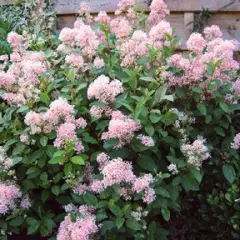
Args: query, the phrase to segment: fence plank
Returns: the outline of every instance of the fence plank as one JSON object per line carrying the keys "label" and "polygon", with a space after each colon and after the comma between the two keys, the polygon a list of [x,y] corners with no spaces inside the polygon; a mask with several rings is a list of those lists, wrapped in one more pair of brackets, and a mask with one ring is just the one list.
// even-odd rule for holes
{"label": "fence plank", "polygon": [[[240,0],[165,0],[165,1],[169,8],[173,12],[187,12],[200,11],[204,8],[208,8],[210,12],[211,11],[234,11],[232,12],[240,11]],[[113,12],[116,10],[117,4],[120,0],[85,0],[89,5],[92,12],[106,11],[107,12]],[[55,0],[55,9],[58,14],[72,14],[76,12],[79,8],[80,4],[83,0]],[[145,5],[147,7],[149,0],[136,0],[136,3]]]}
{"label": "fence plank", "polygon": [[0,5],[8,5],[13,4],[14,0],[0,0]]}

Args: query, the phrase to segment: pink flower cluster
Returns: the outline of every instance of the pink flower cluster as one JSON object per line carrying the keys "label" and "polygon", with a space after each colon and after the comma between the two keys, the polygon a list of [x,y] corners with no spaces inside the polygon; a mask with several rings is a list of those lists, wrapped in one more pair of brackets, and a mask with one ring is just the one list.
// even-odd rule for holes
{"label": "pink flower cluster", "polygon": [[31,101],[38,101],[41,87],[41,84],[39,80],[39,76],[47,71],[49,67],[49,65],[43,53],[31,53],[27,52],[23,43],[22,37],[16,33],[12,32],[8,36],[8,40],[13,49],[13,52],[10,57],[10,66],[6,72],[0,70],[0,89],[5,91],[2,97],[8,104],[13,105],[22,106],[26,104]]}
{"label": "pink flower cluster", "polygon": [[165,4],[163,0],[153,0],[150,6],[150,13],[148,17],[148,22],[150,26],[155,25],[157,24],[165,18],[170,13],[168,8],[166,4]]}
{"label": "pink flower cluster", "polygon": [[108,16],[106,12],[102,11],[100,11],[97,16],[96,18],[95,16],[95,20],[97,23],[104,24],[108,25],[110,21],[110,17]]}
{"label": "pink flower cluster", "polygon": [[130,22],[124,17],[120,16],[114,19],[110,22],[110,26],[111,32],[115,34],[117,37],[118,38],[125,38],[129,36],[133,29]]}
{"label": "pink flower cluster", "polygon": [[[231,80],[227,73],[231,71],[235,71],[239,68],[239,64],[234,58],[234,51],[237,50],[237,44],[233,41],[228,40],[224,40],[220,38],[213,38],[209,41],[204,39],[202,35],[198,33],[193,33],[190,37],[187,43],[188,50],[194,51],[195,55],[190,55],[189,59],[179,54],[172,55],[168,60],[169,65],[181,69],[183,73],[182,75],[175,75],[171,72],[165,72],[163,76],[165,78],[169,81],[169,85],[188,85],[192,86],[197,85],[203,88],[206,88],[207,84],[211,81],[215,79],[221,79],[223,82]],[[214,73],[209,75],[207,70],[208,70],[207,64],[216,62],[216,67]],[[211,31],[212,27],[208,27],[205,35]],[[221,34],[219,32],[214,35],[220,36]],[[217,32],[215,25],[213,28]]]}
{"label": "pink flower cluster", "polygon": [[0,170],[4,171],[5,172],[9,170],[12,166],[13,164],[13,160],[11,158],[7,157],[3,147],[1,145],[0,147]]}
{"label": "pink flower cluster", "polygon": [[233,88],[235,95],[235,96],[240,97],[240,78],[238,78],[233,84]]}
{"label": "pink flower cluster", "polygon": [[71,65],[71,66],[79,68],[83,68],[84,66],[84,61],[83,57],[79,54],[70,54],[66,56],[65,61]]}
{"label": "pink flower cluster", "polygon": [[146,56],[148,52],[147,45],[148,44],[150,43],[146,33],[140,30],[136,30],[130,39],[122,42],[123,43],[119,45],[118,48],[123,59],[121,65],[121,66],[125,67],[130,66],[134,64],[137,58],[141,57]]}
{"label": "pink flower cluster", "polygon": [[138,177],[133,173],[133,169],[131,163],[123,160],[124,159],[118,158],[110,160],[110,158],[106,153],[102,153],[97,156],[97,161],[99,165],[99,172],[102,174],[103,178],[102,180],[94,180],[94,176],[90,178],[89,186],[84,183],[80,183],[74,190],[74,192],[80,194],[84,194],[89,191],[96,193],[100,193],[109,187],[113,186],[115,184],[119,184],[122,188],[120,195],[125,199],[129,199],[131,194],[137,193],[138,194],[143,194],[142,198],[144,203],[151,203],[155,198],[155,194],[154,190],[149,185],[154,182],[154,180],[151,174],[146,174],[140,177]]}
{"label": "pink flower cluster", "polygon": [[[81,50],[81,54],[84,56],[92,56],[96,54],[96,51],[100,43],[98,39],[98,37],[94,30],[88,25],[86,25],[81,21],[77,21],[75,24],[73,29],[67,28],[63,28],[61,32],[60,31],[59,39],[63,42],[63,46],[60,47],[64,50],[64,46],[69,47],[70,47],[70,51],[76,49]],[[80,58],[79,54],[77,58]]]}
{"label": "pink flower cluster", "polygon": [[221,38],[222,37],[222,33],[220,29],[217,25],[213,25],[209,27],[206,27],[204,30],[204,34],[207,41],[210,41],[217,38]]}
{"label": "pink flower cluster", "polygon": [[208,159],[210,156],[207,146],[205,144],[206,141],[204,139],[200,138],[196,140],[191,144],[184,144],[181,146],[181,150],[183,154],[184,154],[186,158],[188,163],[193,166],[197,168],[200,168],[202,165],[203,161]]}
{"label": "pink flower cluster", "polygon": [[152,138],[152,137],[141,135],[143,134],[141,134],[137,136],[137,139],[139,139],[143,145],[149,147],[153,147],[155,144],[153,139]]}
{"label": "pink flower cluster", "polygon": [[231,145],[232,148],[236,149],[240,149],[240,133],[238,133],[234,138],[233,143]]}
{"label": "pink flower cluster", "polygon": [[125,115],[119,111],[113,111],[112,114],[110,122],[109,121],[108,131],[103,133],[101,138],[104,140],[117,139],[119,142],[113,147],[115,148],[119,148],[130,142],[134,136],[134,132],[138,131],[141,129],[141,125],[136,122],[136,121]]}
{"label": "pink flower cluster", "polygon": [[24,120],[26,125],[30,127],[31,131],[31,134],[41,133],[41,132],[45,133],[49,133],[53,131],[57,131],[57,137],[55,140],[54,145],[58,148],[63,148],[74,142],[75,146],[75,149],[78,153],[84,149],[81,142],[78,138],[76,133],[77,129],[81,128],[85,128],[87,124],[85,120],[82,118],[75,119],[74,114],[74,107],[68,103],[66,99],[60,98],[50,103],[50,107],[47,111],[42,113],[38,113],[31,111],[27,113]]}
{"label": "pink flower cluster", "polygon": [[12,182],[11,181],[7,181],[5,182],[0,182],[0,215],[4,215],[12,211],[13,211],[19,207],[26,209],[28,209],[30,206],[29,198],[23,195],[19,188]]}
{"label": "pink flower cluster", "polygon": [[103,75],[101,75],[90,84],[88,88],[87,93],[89,99],[95,98],[97,100],[101,101],[106,104],[111,104],[115,102],[115,97],[122,93],[123,93],[123,89],[122,84],[119,80],[116,79],[110,82],[110,78]]}
{"label": "pink flower cluster", "polygon": [[63,222],[61,222],[58,232],[57,236],[57,240],[90,240],[96,234],[98,230],[98,226],[97,226],[95,217],[92,213],[91,209],[87,206],[84,205],[79,207],[79,213],[74,213],[77,214],[77,220],[73,222],[70,215],[66,216]]}

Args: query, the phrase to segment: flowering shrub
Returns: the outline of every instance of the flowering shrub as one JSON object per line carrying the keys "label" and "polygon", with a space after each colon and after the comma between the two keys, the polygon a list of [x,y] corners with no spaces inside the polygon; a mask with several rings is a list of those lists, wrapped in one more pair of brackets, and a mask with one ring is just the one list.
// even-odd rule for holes
{"label": "flowering shrub", "polygon": [[133,0],[121,0],[114,18],[110,18],[106,13],[101,12],[94,18],[90,15],[88,5],[82,3],[79,12],[80,17],[71,28],[64,28],[59,35],[60,43],[56,50],[42,46],[38,52],[29,50],[36,49],[34,43],[14,32],[8,34],[8,41],[13,51],[9,58],[5,55],[2,62],[0,76],[1,98],[1,116],[0,120],[2,152],[0,194],[2,216],[0,220],[2,238],[26,229],[29,235],[39,233],[43,236],[51,236],[56,235],[58,240],[101,239],[166,239],[170,229],[166,223],[177,213],[181,211],[182,195],[194,191],[198,191],[204,175],[205,166],[214,165],[221,169],[220,176],[224,178],[231,184],[237,179],[239,167],[239,133],[233,128],[232,119],[235,110],[240,109],[239,100],[240,87],[237,78],[239,63],[234,60],[234,52],[238,47],[236,41],[222,39],[220,29],[216,26],[206,28],[203,35],[194,32],[187,42],[188,54],[176,53],[179,43],[169,23],[163,19],[170,13],[162,0],[153,0],[150,8],[151,12],[147,16],[137,10]]}

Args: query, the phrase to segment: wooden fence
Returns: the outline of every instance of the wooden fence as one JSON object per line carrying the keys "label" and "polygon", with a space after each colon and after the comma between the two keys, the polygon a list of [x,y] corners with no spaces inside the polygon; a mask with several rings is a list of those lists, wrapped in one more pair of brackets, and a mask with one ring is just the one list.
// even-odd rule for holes
{"label": "wooden fence", "polygon": [[[193,22],[197,14],[199,14],[203,9],[207,9],[211,14],[209,21],[209,25],[214,24],[218,25],[223,32],[224,38],[229,39],[236,39],[240,41],[240,0],[165,0],[165,1],[169,8],[171,13],[166,19],[171,23],[172,27],[176,28],[177,34],[182,36],[186,40],[189,36],[193,29],[193,24],[188,23]],[[75,14],[78,9],[80,4],[83,0],[55,0],[55,10],[57,13],[59,19],[57,26],[58,29],[62,29],[64,26],[72,27],[75,20]],[[100,11],[105,11],[111,13],[115,11],[117,4],[119,0],[85,0],[89,5],[93,13],[96,13]],[[137,0],[137,3],[141,4],[148,8],[148,4],[149,0]],[[11,4],[14,0],[0,0],[0,4]]]}

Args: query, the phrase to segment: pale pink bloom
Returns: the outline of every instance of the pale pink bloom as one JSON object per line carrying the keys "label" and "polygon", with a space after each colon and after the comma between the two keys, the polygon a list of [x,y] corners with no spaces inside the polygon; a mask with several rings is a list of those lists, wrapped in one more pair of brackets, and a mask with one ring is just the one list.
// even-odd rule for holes
{"label": "pale pink bloom", "polygon": [[158,24],[152,27],[149,33],[149,36],[152,41],[156,41],[160,40],[164,38],[166,34],[171,35],[172,35],[172,29],[169,22],[164,21],[160,21]]}
{"label": "pale pink bloom", "polygon": [[92,238],[97,232],[98,231],[98,227],[96,224],[95,216],[88,210],[89,211],[81,212],[82,208],[80,208],[80,213],[83,217],[78,217],[75,222],[72,222],[71,218],[70,216],[66,216],[63,222],[61,222],[58,232],[57,236],[57,240],[88,240]]}
{"label": "pale pink bloom", "polygon": [[187,162],[197,168],[201,167],[203,161],[208,159],[210,156],[207,146],[205,144],[206,141],[204,139],[200,138],[196,140],[191,144],[185,144],[181,146],[181,150],[187,159]]}
{"label": "pale pink bloom", "polygon": [[22,194],[20,190],[14,183],[10,182],[0,182],[0,215],[4,214],[17,208],[17,201],[19,201],[22,196]]}
{"label": "pale pink bloom", "polygon": [[91,56],[95,54],[98,47],[100,43],[96,34],[94,30],[88,25],[82,24],[81,28],[76,30],[78,31],[77,32],[75,37],[76,45],[82,49],[82,53],[85,55],[89,55]]}
{"label": "pale pink bloom", "polygon": [[5,172],[5,171],[7,172],[13,165],[13,160],[10,158],[8,158],[5,152],[3,147],[1,145],[0,147],[0,167],[2,168],[1,170]]}
{"label": "pale pink bloom", "polygon": [[75,40],[76,33],[76,29],[64,28],[63,28],[60,33],[59,38],[61,41],[68,45],[73,45]]}
{"label": "pale pink bloom", "polygon": [[147,203],[148,204],[152,203],[156,198],[156,196],[155,191],[151,188],[147,188],[145,191],[143,198],[143,202]]}
{"label": "pale pink bloom", "polygon": [[99,170],[102,170],[108,163],[110,159],[110,158],[107,154],[103,153],[99,153],[101,154],[98,154],[97,159],[96,159],[99,165]]}
{"label": "pale pink bloom", "polygon": [[54,146],[58,148],[63,148],[69,143],[77,140],[76,129],[76,125],[72,123],[67,123],[69,122],[62,124],[57,130],[57,137],[54,142]]}
{"label": "pale pink bloom", "polygon": [[222,37],[222,33],[220,29],[217,25],[213,25],[209,27],[207,27],[204,29],[204,33],[206,40],[211,41],[209,40],[213,40],[213,39]]}
{"label": "pale pink bloom", "polygon": [[74,150],[78,153],[80,153],[84,151],[84,147],[81,141],[77,141],[75,144]]}
{"label": "pale pink bloom", "polygon": [[141,129],[141,125],[137,124],[137,122],[129,117],[124,115],[120,112],[116,111],[112,113],[112,118],[109,123],[108,130],[109,131],[102,133],[102,138],[103,140],[116,139],[119,141],[114,148],[119,148],[130,142],[134,136],[134,132],[135,132]]}
{"label": "pale pink bloom", "polygon": [[95,16],[95,20],[97,23],[104,24],[109,24],[110,20],[110,18],[107,14],[106,12],[102,11],[100,11],[97,16],[96,18]]}
{"label": "pale pink bloom", "polygon": [[8,59],[8,55],[1,55],[0,57],[0,61],[7,61]]}
{"label": "pale pink bloom", "polygon": [[179,171],[178,170],[176,164],[171,163],[171,164],[167,167],[170,172],[174,175],[178,174]]}
{"label": "pale pink bloom", "polygon": [[83,68],[84,66],[84,61],[83,57],[79,54],[69,54],[71,55],[67,55],[65,59],[66,62],[75,67],[79,68]]}
{"label": "pale pink bloom", "polygon": [[100,57],[96,57],[93,63],[96,68],[99,69],[103,67],[104,67],[104,60],[99,58]]}
{"label": "pale pink bloom", "polygon": [[29,209],[31,207],[31,203],[30,199],[28,195],[25,195],[22,199],[20,205],[21,208],[25,209]]}
{"label": "pale pink bloom", "polygon": [[192,33],[188,40],[186,44],[187,44],[188,51],[189,50],[190,50],[198,54],[202,53],[202,52],[206,46],[206,42],[202,35],[199,33]]}
{"label": "pale pink bloom", "polygon": [[152,183],[153,182],[153,178],[151,174],[146,174],[143,176],[135,179],[135,180],[133,184],[132,190],[137,193],[139,193],[148,188],[149,188],[150,183]]}
{"label": "pale pink bloom", "polygon": [[22,46],[23,39],[21,35],[20,35],[15,32],[10,32],[7,37],[7,40],[8,42],[11,46],[14,51],[20,51]]}
{"label": "pale pink bloom", "polygon": [[104,185],[105,188],[109,186],[111,186],[115,184],[126,183],[132,183],[135,179],[135,175],[133,174],[132,167],[131,163],[124,161],[120,158],[116,158],[108,162],[108,164],[102,169],[102,173],[104,177],[103,181]]}
{"label": "pale pink bloom", "polygon": [[112,20],[111,20],[110,24],[110,28],[113,33],[119,38],[123,38],[128,37],[132,30],[132,27],[130,23],[126,18],[122,17],[118,17]]}
{"label": "pale pink bloom", "polygon": [[86,193],[86,192],[90,190],[90,188],[85,184],[78,184],[77,186],[73,188],[73,192],[76,194],[82,195]]}
{"label": "pale pink bloom", "polygon": [[24,143],[29,144],[29,136],[22,134],[20,136],[20,141]]}
{"label": "pale pink bloom", "polygon": [[236,96],[240,97],[240,78],[238,78],[233,84],[233,89]]}
{"label": "pale pink bloom", "polygon": [[7,101],[8,104],[12,106],[22,106],[26,104],[26,100],[24,96],[22,94],[14,93],[8,92],[10,93],[5,93],[1,96],[3,100]]}
{"label": "pale pink bloom", "polygon": [[138,135],[137,138],[138,139],[140,140],[142,144],[148,147],[153,147],[155,144],[153,139],[151,138],[153,137],[145,136],[141,134],[142,135]]}
{"label": "pale pink bloom", "polygon": [[8,73],[2,72],[0,72],[0,88],[8,88],[12,86],[15,82],[16,81],[14,75]]}
{"label": "pale pink bloom", "polygon": [[80,117],[81,118],[79,118],[74,121],[78,129],[79,128],[84,128],[88,125],[87,124],[86,120]]}
{"label": "pale pink bloom", "polygon": [[234,137],[233,144],[232,142],[231,147],[235,149],[239,149],[240,147],[240,133],[239,133]]}
{"label": "pale pink bloom", "polygon": [[95,193],[100,193],[105,190],[104,181],[102,180],[95,180],[91,183],[90,188],[90,190]]}
{"label": "pale pink bloom", "polygon": [[122,93],[123,91],[122,83],[118,80],[116,80],[116,79],[110,82],[110,79],[107,77],[103,75],[101,75],[90,84],[88,90],[87,89],[87,94],[89,99],[94,98],[103,102],[106,103],[106,104],[115,102],[115,100],[116,96]]}
{"label": "pale pink bloom", "polygon": [[91,107],[89,113],[90,111],[90,115],[94,117],[101,117],[104,111],[104,109],[98,106],[95,105]]}
{"label": "pale pink bloom", "polygon": [[120,0],[117,6],[117,10],[115,11],[115,15],[120,15],[122,13],[127,11],[133,7],[135,3],[135,0]]}
{"label": "pale pink bloom", "polygon": [[163,0],[153,0],[150,6],[150,13],[148,17],[148,22],[150,26],[156,25],[157,24],[165,18],[170,13],[169,10]]}
{"label": "pale pink bloom", "polygon": [[17,52],[13,52],[10,56],[11,63],[12,62],[20,62],[22,59],[21,55]]}
{"label": "pale pink bloom", "polygon": [[74,115],[74,107],[68,103],[66,99],[60,97],[56,100],[53,101],[50,105],[50,107],[46,114],[47,118],[50,122],[57,123],[62,119],[66,119],[67,117],[72,115],[73,113]]}

